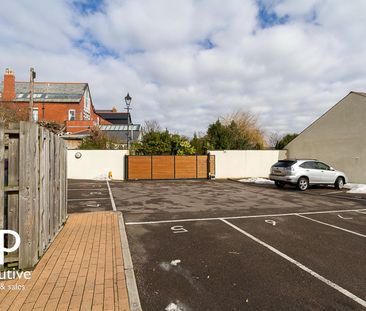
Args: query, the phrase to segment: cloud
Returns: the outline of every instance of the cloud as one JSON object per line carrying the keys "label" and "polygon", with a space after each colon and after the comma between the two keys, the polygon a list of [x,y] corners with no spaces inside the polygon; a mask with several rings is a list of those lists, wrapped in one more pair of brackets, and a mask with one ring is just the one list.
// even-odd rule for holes
{"label": "cloud", "polygon": [[299,132],[352,90],[366,91],[366,63],[364,56],[366,49],[366,41],[362,39],[366,29],[363,14],[366,4],[363,0],[345,2],[338,0],[303,0],[299,1],[281,0],[229,0],[224,3],[218,0],[114,0],[16,1],[4,0],[0,13],[0,70],[10,67],[14,69],[18,80],[27,80],[29,67],[36,67],[38,81],[81,81],[89,82],[94,103],[97,108],[108,108],[115,106],[122,111],[124,105],[123,99],[128,91],[132,96],[133,119],[137,122],[152,119],[158,120],[162,126],[190,136],[195,131],[203,132],[208,125],[219,117],[239,109],[248,110],[258,113],[261,124],[267,132]]}

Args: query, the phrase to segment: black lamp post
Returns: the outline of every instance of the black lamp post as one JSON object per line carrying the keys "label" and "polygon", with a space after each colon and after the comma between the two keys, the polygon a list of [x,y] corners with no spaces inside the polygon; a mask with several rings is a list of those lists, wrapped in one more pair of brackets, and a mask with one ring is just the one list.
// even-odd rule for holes
{"label": "black lamp post", "polygon": [[125,109],[127,110],[127,150],[129,150],[130,134],[129,128],[130,122],[130,110],[131,110],[130,106],[132,99],[128,92],[127,94],[124,99],[125,99],[126,107]]}
{"label": "black lamp post", "polygon": [[30,87],[29,95],[30,93],[29,102],[29,122],[33,122],[38,121],[33,118],[33,105],[34,87],[34,81],[36,77],[36,73],[34,69],[35,68],[30,68],[30,76],[29,89]]}

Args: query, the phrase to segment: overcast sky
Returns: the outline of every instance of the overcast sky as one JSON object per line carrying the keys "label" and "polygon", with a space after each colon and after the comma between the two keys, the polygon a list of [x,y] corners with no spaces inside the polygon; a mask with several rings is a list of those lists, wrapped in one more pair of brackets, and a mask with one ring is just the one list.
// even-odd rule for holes
{"label": "overcast sky", "polygon": [[240,109],[257,113],[262,127],[269,133],[299,132],[351,91],[366,91],[366,0],[263,0],[259,1],[243,0],[79,0],[2,0],[0,14],[0,69],[3,73],[7,67],[14,69],[17,80],[28,80],[30,66],[36,69],[38,81],[73,82],[89,82],[94,105],[98,109],[116,107],[121,111],[125,105],[123,99],[128,91],[132,97],[132,116],[135,123],[154,119],[169,130],[192,136],[194,131],[203,132],[211,122],[224,115]]}

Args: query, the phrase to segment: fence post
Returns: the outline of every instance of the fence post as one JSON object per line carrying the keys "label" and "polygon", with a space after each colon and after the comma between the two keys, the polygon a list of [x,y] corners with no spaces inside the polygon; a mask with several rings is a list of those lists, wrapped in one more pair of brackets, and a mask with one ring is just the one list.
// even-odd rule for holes
{"label": "fence post", "polygon": [[39,192],[38,188],[39,184],[39,136],[38,125],[26,122],[20,122],[20,159],[19,182],[19,233],[22,241],[19,250],[19,268],[24,269],[33,267],[38,262],[39,224]]}
{"label": "fence post", "polygon": [[42,256],[49,242],[49,194],[50,190],[49,185],[49,163],[50,165],[49,156],[49,133],[45,128],[40,128],[40,144],[39,165],[40,169],[39,171],[40,175],[39,179],[40,183],[40,208],[39,217],[40,221],[39,240],[39,256]]}
{"label": "fence post", "polygon": [[54,156],[55,150],[54,148],[55,136],[51,131],[49,134],[49,156],[48,160],[50,164],[49,171],[49,220],[50,218],[49,225],[49,233],[48,231],[49,240],[51,240],[54,234],[54,211],[55,207],[54,202],[54,179],[55,165],[51,165],[54,163]]}
{"label": "fence post", "polygon": [[65,222],[66,216],[65,205],[66,207],[66,184],[65,180],[66,176],[66,165],[65,148],[65,144],[63,140],[59,139],[60,141],[60,164],[59,162],[60,168],[60,212],[59,227],[58,225],[59,229],[64,222]]}
{"label": "fence post", "polygon": [[0,122],[0,229],[3,229],[4,227],[5,206],[5,187],[4,183],[5,175],[4,177],[5,163],[5,141],[4,124]]}
{"label": "fence post", "polygon": [[126,155],[128,154],[124,155],[124,159],[125,165],[124,170],[125,168],[124,176],[125,174],[125,180],[129,180],[128,173],[128,155]]}
{"label": "fence post", "polygon": [[58,232],[60,215],[60,196],[58,195],[60,190],[60,166],[59,168],[60,160],[60,143],[55,134],[54,137],[54,155],[53,163],[55,164],[54,177],[53,184],[54,190],[53,188],[54,193],[53,197],[54,201],[53,220],[53,229],[52,236],[53,236]]}
{"label": "fence post", "polygon": [[[9,134],[8,157],[8,185],[14,189],[15,187],[19,187],[19,134]],[[7,220],[7,229],[12,230],[19,232],[19,191],[12,191],[8,193],[8,197]],[[8,245],[14,245],[15,240],[13,236],[10,235],[8,238]],[[18,255],[18,251],[11,253],[12,258],[13,257],[17,259],[13,261],[18,261],[17,257]]]}
{"label": "fence post", "polygon": [[216,160],[215,155],[209,155],[210,164],[209,168],[210,174],[209,173],[210,179],[214,179],[216,174],[216,162],[215,162]]}

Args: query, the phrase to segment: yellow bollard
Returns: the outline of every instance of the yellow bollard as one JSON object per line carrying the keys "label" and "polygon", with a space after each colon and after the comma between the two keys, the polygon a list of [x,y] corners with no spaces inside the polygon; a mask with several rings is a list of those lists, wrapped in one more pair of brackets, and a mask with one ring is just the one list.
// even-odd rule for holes
{"label": "yellow bollard", "polygon": [[111,179],[112,179],[112,171],[109,171],[108,174],[108,178]]}

